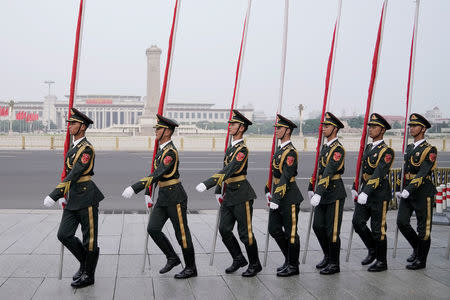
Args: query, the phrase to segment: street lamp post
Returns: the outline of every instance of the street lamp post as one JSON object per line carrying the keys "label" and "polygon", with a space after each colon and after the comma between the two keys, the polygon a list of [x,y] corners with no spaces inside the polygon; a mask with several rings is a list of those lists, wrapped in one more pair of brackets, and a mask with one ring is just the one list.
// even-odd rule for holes
{"label": "street lamp post", "polygon": [[51,85],[55,83],[55,82],[51,80],[44,81],[45,84],[48,84],[48,107],[47,124],[47,132],[50,131],[50,101],[51,89]]}
{"label": "street lamp post", "polygon": [[11,136],[12,132],[12,122],[13,108],[15,104],[16,103],[12,100],[10,100],[9,105],[10,109],[9,110],[9,133]]}
{"label": "street lamp post", "polygon": [[303,113],[304,107],[301,103],[298,107],[299,111],[300,122],[299,125],[299,136],[302,137],[303,137],[302,125],[303,121]]}

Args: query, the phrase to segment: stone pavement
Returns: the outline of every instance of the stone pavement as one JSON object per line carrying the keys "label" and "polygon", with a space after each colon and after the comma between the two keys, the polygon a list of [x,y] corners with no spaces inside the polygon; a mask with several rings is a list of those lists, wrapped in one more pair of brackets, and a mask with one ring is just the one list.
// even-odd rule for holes
{"label": "stone pavement", "polygon": [[[214,265],[209,267],[209,253],[215,221],[215,211],[205,211],[187,216],[193,237],[199,276],[186,280],[175,280],[172,276],[182,268],[177,267],[167,274],[161,275],[157,272],[165,263],[165,258],[150,239],[149,245],[150,263],[142,274],[144,243],[147,216],[140,214],[100,214],[99,219],[99,245],[101,253],[96,274],[96,285],[81,289],[70,288],[71,277],[78,267],[74,258],[66,249],[62,281],[57,278],[60,245],[56,238],[61,212],[56,210],[0,210],[0,299],[218,299],[325,299],[329,298],[338,299],[426,299],[450,299],[450,261],[444,258],[450,227],[434,225],[432,231],[432,245],[426,270],[410,271],[405,269],[406,259],[412,250],[400,233],[397,259],[391,259],[396,211],[388,211],[388,272],[370,273],[359,263],[367,254],[358,236],[354,235],[352,252],[349,262],[345,262],[345,251],[341,251],[341,273],[331,276],[320,276],[314,266],[322,257],[317,240],[312,233],[306,265],[300,265],[300,275],[288,278],[277,278],[275,269],[284,261],[273,239],[270,243],[267,267],[255,278],[242,278],[239,273],[228,275],[223,272],[232,260],[219,238]],[[267,221],[267,212],[263,210],[254,210],[254,230],[262,261]],[[346,248],[349,234],[352,212],[348,211],[344,213],[341,237],[342,247]],[[299,231],[303,253],[309,212],[300,212]],[[164,230],[169,236],[176,250],[181,252],[169,223]]]}

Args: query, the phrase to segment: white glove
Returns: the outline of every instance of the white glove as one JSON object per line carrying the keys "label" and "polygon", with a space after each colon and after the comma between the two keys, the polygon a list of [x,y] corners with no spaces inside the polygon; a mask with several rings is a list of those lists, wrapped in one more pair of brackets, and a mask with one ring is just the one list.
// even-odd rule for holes
{"label": "white glove", "polygon": [[58,199],[59,208],[64,209],[67,204],[67,202],[65,198],[63,197]]}
{"label": "white glove", "polygon": [[317,194],[314,194],[310,200],[310,202],[313,207],[317,206],[320,202],[321,198],[321,196]]}
{"label": "white glove", "polygon": [[402,197],[401,195],[403,194],[400,192],[395,192],[395,196],[398,202],[399,201],[400,201]]}
{"label": "white glove", "polygon": [[314,196],[314,192],[312,191],[308,191],[308,196],[310,200],[312,200],[310,199]]}
{"label": "white glove", "polygon": [[403,198],[405,199],[409,197],[410,193],[405,189],[404,188],[401,195],[402,197]]}
{"label": "white glove", "polygon": [[357,202],[362,205],[366,204],[367,202],[368,195],[366,193],[362,192],[361,192],[358,197]]}
{"label": "white glove", "polygon": [[202,191],[203,193],[206,189],[206,187],[204,183],[201,183],[196,186],[196,190],[201,193]]}
{"label": "white glove", "polygon": [[123,191],[122,195],[123,197],[128,199],[132,197],[135,193],[131,186],[129,186]]}
{"label": "white glove", "polygon": [[149,195],[145,195],[145,201],[147,208],[151,208],[153,206],[153,202],[151,197]]}
{"label": "white glove", "polygon": [[45,207],[49,208],[53,206],[55,203],[55,202],[51,197],[47,196],[46,197],[44,200],[44,203],[43,203]]}
{"label": "white glove", "polygon": [[220,207],[221,203],[222,205],[223,199],[222,194],[215,194],[216,199]]}
{"label": "white glove", "polygon": [[269,192],[265,194],[266,202],[267,200],[267,205],[270,206],[270,202],[272,198],[271,193]]}
{"label": "white glove", "polygon": [[352,199],[353,200],[357,198],[358,196],[358,192],[356,190],[352,189],[351,191]]}
{"label": "white glove", "polygon": [[270,202],[269,206],[271,210],[272,209],[275,210],[279,208],[279,205],[273,202]]}

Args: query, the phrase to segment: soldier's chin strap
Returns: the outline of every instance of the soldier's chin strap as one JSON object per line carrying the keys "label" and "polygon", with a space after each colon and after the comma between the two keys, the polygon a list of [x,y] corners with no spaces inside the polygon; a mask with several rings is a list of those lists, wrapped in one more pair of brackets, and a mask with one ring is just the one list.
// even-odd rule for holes
{"label": "soldier's chin strap", "polygon": [[282,135],[281,140],[283,140],[288,129],[289,129],[291,128],[286,128],[285,126],[285,130],[283,136]]}
{"label": "soldier's chin strap", "polygon": [[83,123],[78,122],[80,125],[77,132],[74,136],[77,136],[79,133],[81,129],[81,125],[82,127]]}

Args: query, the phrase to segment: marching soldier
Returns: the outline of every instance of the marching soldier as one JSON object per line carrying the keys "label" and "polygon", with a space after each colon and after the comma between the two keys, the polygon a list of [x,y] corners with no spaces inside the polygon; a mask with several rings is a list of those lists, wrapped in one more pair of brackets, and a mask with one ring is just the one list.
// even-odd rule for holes
{"label": "marching soldier", "polygon": [[[408,241],[413,249],[413,254],[406,260],[411,263],[406,266],[407,269],[414,270],[425,268],[428,253],[430,248],[431,240],[432,212],[433,198],[436,193],[436,189],[431,180],[431,173],[436,167],[437,149],[426,141],[424,137],[426,130],[432,126],[424,117],[416,113],[412,113],[409,119],[409,132],[414,139],[414,143],[408,145],[404,157],[404,183],[402,192],[397,192],[396,195],[400,202],[397,219],[397,224],[398,228]],[[410,224],[410,219],[414,210],[417,220],[417,234]]]}
{"label": "marching soldier", "polygon": [[256,194],[246,178],[248,162],[248,150],[243,140],[243,134],[252,123],[243,115],[237,110],[233,110],[233,115],[230,121],[230,133],[233,137],[233,141],[226,151],[224,159],[224,168],[208,179],[201,183],[196,187],[197,191],[202,192],[215,186],[215,190],[216,198],[220,206],[220,218],[219,231],[222,237],[223,242],[230,253],[233,259],[232,265],[224,271],[227,273],[232,273],[247,265],[248,263],[241,251],[239,244],[232,231],[235,223],[237,222],[239,237],[246,247],[249,263],[248,269],[241,275],[245,277],[252,277],[262,270],[258,254],[257,242],[252,230],[252,224],[253,202],[256,198]]}
{"label": "marching soldier", "polygon": [[285,258],[284,264],[277,269],[277,276],[285,277],[299,274],[299,263],[300,243],[297,224],[300,204],[303,200],[302,196],[295,181],[298,165],[298,153],[290,140],[293,129],[297,127],[293,122],[277,113],[276,132],[276,136],[281,142],[278,149],[274,154],[272,159],[273,193],[273,198],[267,183],[265,187],[266,199],[270,205],[269,220],[269,233],[274,238],[281,250]]}
{"label": "marching soldier", "polygon": [[[391,189],[388,176],[394,157],[394,153],[393,149],[386,145],[383,139],[384,133],[391,128],[390,124],[379,114],[373,113],[370,118],[369,124],[369,135],[372,139],[372,143],[367,145],[364,152],[362,160],[362,170],[361,191],[359,196],[357,192],[358,188],[353,186],[352,193],[353,199],[357,198],[352,222],[355,230],[358,234],[368,249],[368,255],[360,264],[367,265],[376,260],[368,269],[369,272],[378,272],[387,270],[387,259],[386,214],[389,201],[391,197]],[[371,221],[371,231],[366,224],[370,217]]]}
{"label": "marching soldier", "polygon": [[155,127],[156,138],[159,142],[159,148],[155,158],[154,165],[155,169],[153,173],[125,189],[122,195],[127,199],[145,189],[145,198],[147,206],[152,206],[153,202],[149,194],[149,187],[156,182],[159,186],[158,199],[153,209],[147,229],[148,233],[167,258],[167,264],[159,271],[161,274],[169,272],[173,268],[181,263],[170,242],[162,230],[165,223],[170,217],[178,243],[182,247],[182,251],[185,262],[185,268],[173,277],[180,279],[188,278],[197,276],[197,271],[195,261],[195,254],[190,232],[188,225],[186,213],[187,207],[187,195],[179,179],[179,161],[178,152],[171,139],[171,137],[178,123],[172,120],[157,114],[157,123]]}
{"label": "marching soldier", "polygon": [[[69,121],[69,131],[74,140],[72,145],[65,157],[65,168],[67,176],[44,200],[44,205],[49,208],[58,200],[61,206],[65,206],[57,236],[61,242],[75,257],[80,263],[80,267],[73,277],[73,281],[71,285],[76,288],[80,288],[94,284],[95,279],[94,275],[99,255],[99,249],[97,245],[98,223],[98,206],[100,201],[105,197],[91,179],[94,174],[94,170],[95,153],[94,148],[85,137],[85,133],[90,124],[94,124],[92,120],[76,109],[72,107]],[[74,235],[79,224],[81,224],[83,239],[83,243]]]}
{"label": "marching soldier", "polygon": [[338,140],[337,136],[338,130],[345,127],[340,120],[331,113],[327,112],[326,117],[323,123],[323,133],[328,141],[323,145],[320,154],[318,175],[320,177],[314,194],[311,180],[308,190],[311,204],[315,209],[313,228],[324,254],[324,258],[320,263],[316,265],[316,269],[321,269],[320,274],[328,275],[340,272],[339,262],[340,248],[340,232],[344,203],[346,196],[344,185],[341,176],[344,172],[345,149]]}

